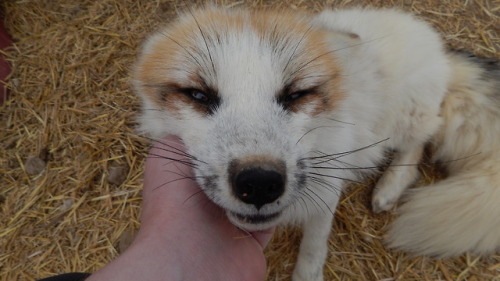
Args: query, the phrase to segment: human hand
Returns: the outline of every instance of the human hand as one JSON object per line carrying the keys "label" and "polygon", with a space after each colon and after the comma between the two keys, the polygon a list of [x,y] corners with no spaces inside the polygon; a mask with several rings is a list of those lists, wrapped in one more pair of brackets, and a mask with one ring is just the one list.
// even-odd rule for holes
{"label": "human hand", "polygon": [[178,138],[168,137],[154,145],[146,162],[144,178],[143,205],[141,218],[142,224],[138,234],[131,246],[117,259],[87,279],[91,281],[104,280],[141,280],[145,281],[172,280],[215,280],[219,281],[230,280],[242,280],[263,281],[266,275],[266,264],[263,249],[272,236],[272,230],[254,233],[249,233],[237,228],[228,221],[223,210],[212,203],[199,188],[193,179],[194,175],[188,158],[184,154],[184,149]]}

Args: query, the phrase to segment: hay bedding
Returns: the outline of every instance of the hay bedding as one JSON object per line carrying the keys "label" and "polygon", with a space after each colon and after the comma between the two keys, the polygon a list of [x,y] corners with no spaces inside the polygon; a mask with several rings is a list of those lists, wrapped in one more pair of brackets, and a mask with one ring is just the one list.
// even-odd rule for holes
{"label": "hay bedding", "polygon": [[[128,74],[139,44],[146,34],[163,22],[171,20],[189,1],[137,1],[133,0],[65,1],[20,0],[3,2],[3,21],[16,42],[6,55],[14,70],[7,84],[11,92],[10,98],[0,109],[0,280],[29,280],[69,271],[95,271],[117,256],[126,246],[139,225],[143,163],[148,143],[134,134],[134,116],[138,108],[138,100],[131,91]],[[381,240],[384,230],[391,219],[391,214],[373,215],[369,210],[370,183],[353,188],[340,204],[329,246],[330,252],[326,269],[326,280],[500,280],[500,255],[479,258],[470,254],[437,262],[428,258],[416,258],[384,249]],[[415,13],[433,23],[444,35],[451,46],[467,49],[484,56],[499,57],[498,16],[500,3],[496,0],[468,1],[451,0],[441,1],[394,1],[372,1],[375,6],[396,6]],[[299,236],[295,229],[280,229],[268,248],[269,280],[288,280],[295,260]],[[339,7],[366,4],[361,1],[255,1],[218,1],[225,5],[246,5],[256,7],[283,7],[297,9],[320,10],[324,5]],[[424,169],[426,182],[432,181],[435,177],[432,169]]]}

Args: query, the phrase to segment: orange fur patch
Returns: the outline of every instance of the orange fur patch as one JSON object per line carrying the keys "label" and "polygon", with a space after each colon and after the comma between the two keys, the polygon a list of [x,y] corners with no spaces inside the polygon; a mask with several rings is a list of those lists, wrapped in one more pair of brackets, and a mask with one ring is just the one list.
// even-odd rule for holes
{"label": "orange fur patch", "polygon": [[270,157],[266,155],[253,155],[235,160],[231,162],[229,170],[230,170],[230,174],[237,174],[242,171],[250,168],[257,167],[261,168],[265,170],[271,170],[279,172],[283,175],[287,174],[286,173],[286,167],[283,161]]}

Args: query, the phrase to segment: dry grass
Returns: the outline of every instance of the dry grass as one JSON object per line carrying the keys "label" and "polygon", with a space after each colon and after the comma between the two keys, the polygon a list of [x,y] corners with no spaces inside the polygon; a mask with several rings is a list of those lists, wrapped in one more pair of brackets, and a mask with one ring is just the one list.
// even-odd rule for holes
{"label": "dry grass", "polygon": [[[137,229],[141,202],[141,178],[147,143],[134,134],[134,116],[138,107],[138,100],[130,89],[128,74],[139,43],[149,31],[174,17],[176,8],[183,8],[187,1],[162,0],[150,1],[121,0],[83,1],[63,1],[18,0],[2,2],[6,27],[17,42],[7,55],[14,69],[7,86],[11,89],[11,97],[0,109],[0,280],[29,280],[69,271],[95,271],[115,257],[133,230]],[[369,210],[370,184],[356,187],[340,204],[329,246],[330,252],[325,273],[327,280],[500,280],[500,255],[479,258],[471,255],[438,261],[427,258],[416,258],[384,249],[381,239],[391,214],[373,215]],[[484,56],[499,57],[499,1],[495,0],[462,1],[458,0],[388,1],[369,1],[376,6],[395,6],[415,13],[433,23],[443,34],[451,46],[466,49]],[[269,280],[288,280],[295,259],[299,236],[294,229],[281,229],[267,250],[269,261]],[[285,7],[295,9],[319,10],[324,6],[342,7],[363,4],[363,1],[217,1],[222,4],[261,7]],[[433,181],[432,170],[425,180]]]}

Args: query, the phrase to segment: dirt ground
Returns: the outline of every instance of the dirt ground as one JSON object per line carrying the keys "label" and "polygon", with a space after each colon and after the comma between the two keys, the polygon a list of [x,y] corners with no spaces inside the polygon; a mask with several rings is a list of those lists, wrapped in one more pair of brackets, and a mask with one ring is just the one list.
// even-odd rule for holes
{"label": "dirt ground", "polygon": [[[140,43],[148,33],[176,17],[176,11],[205,1],[133,0],[70,1],[60,0],[6,0],[0,3],[2,20],[16,43],[5,54],[14,71],[6,83],[11,96],[0,108],[0,280],[32,280],[66,272],[93,272],[117,256],[124,249],[139,226],[143,164],[149,142],[135,134],[135,117],[139,107],[138,97],[131,91],[129,73]],[[385,249],[382,243],[384,232],[394,214],[375,215],[370,211],[369,200],[372,181],[355,187],[344,196],[338,209],[329,245],[329,255],[325,271],[325,280],[471,280],[500,280],[500,258],[499,254],[482,257],[466,254],[452,259],[434,260],[429,258],[415,257]],[[441,33],[451,47],[464,49],[481,56],[500,58],[499,20],[500,2],[496,0],[456,0],[322,1],[216,1],[219,6],[300,9],[316,12],[326,7],[338,8],[356,6],[396,7],[414,13],[432,23]],[[281,228],[266,251],[269,267],[268,280],[290,280],[301,233],[295,228]],[[431,182],[436,176],[433,168],[423,168],[424,181]]]}

